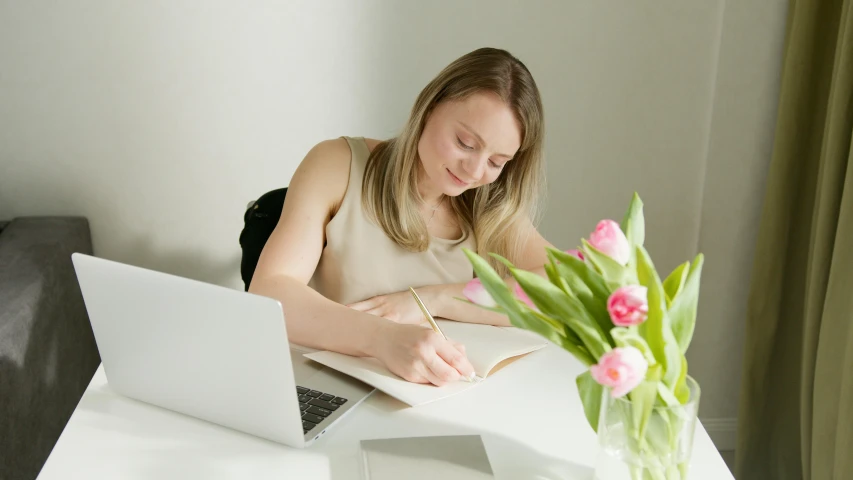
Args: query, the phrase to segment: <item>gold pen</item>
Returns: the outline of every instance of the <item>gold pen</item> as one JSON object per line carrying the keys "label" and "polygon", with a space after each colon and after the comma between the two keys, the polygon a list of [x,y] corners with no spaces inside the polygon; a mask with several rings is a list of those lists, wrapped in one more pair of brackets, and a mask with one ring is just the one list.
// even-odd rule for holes
{"label": "gold pen", "polygon": [[[442,336],[446,341],[447,339],[446,335],[442,331],[435,320],[414,289],[410,286],[410,290],[415,300],[418,305],[434,331]],[[470,377],[467,378],[463,377],[466,381],[471,382],[475,380],[482,380],[475,374],[477,373],[472,373]]]}
{"label": "gold pen", "polygon": [[436,322],[431,314],[423,303],[414,289],[410,286],[410,290],[415,300],[418,305],[434,331],[442,336],[446,341],[447,338],[442,331]]}

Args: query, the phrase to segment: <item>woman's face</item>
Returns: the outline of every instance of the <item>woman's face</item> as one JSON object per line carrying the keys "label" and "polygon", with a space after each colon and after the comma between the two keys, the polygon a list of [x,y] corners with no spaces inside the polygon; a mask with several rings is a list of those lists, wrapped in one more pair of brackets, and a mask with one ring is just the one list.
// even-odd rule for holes
{"label": "woman's face", "polygon": [[418,150],[421,166],[430,191],[456,197],[467,190],[496,181],[505,164],[516,154],[521,142],[521,129],[513,113],[498,96],[490,93],[476,93],[462,101],[446,102],[437,105],[427,120],[418,145]]}

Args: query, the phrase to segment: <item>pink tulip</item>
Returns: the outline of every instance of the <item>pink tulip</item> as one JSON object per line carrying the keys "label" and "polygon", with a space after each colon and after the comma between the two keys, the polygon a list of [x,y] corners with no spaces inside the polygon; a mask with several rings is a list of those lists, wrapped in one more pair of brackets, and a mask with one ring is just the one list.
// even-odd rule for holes
{"label": "pink tulip", "polygon": [[642,324],[647,318],[648,311],[647,292],[647,287],[636,285],[627,285],[619,288],[610,295],[607,302],[607,309],[614,324],[621,327],[627,327]]}
{"label": "pink tulip", "polygon": [[605,219],[598,223],[595,230],[590,236],[589,243],[594,247],[620,264],[624,266],[628,263],[630,256],[630,245],[625,235],[615,221]]}
{"label": "pink tulip", "polygon": [[584,256],[582,252],[577,249],[570,249],[565,251],[565,253],[572,255],[576,257],[581,260],[584,260]]}
{"label": "pink tulip", "polygon": [[648,362],[637,348],[628,346],[616,348],[603,355],[597,364],[590,367],[590,372],[594,380],[603,386],[611,388],[611,397],[620,398],[632,390],[643,381],[648,368]]}
{"label": "pink tulip", "polygon": [[517,282],[514,288],[515,294],[519,299],[529,306],[532,310],[539,310],[532,301],[529,297],[520,286]]}
{"label": "pink tulip", "polygon": [[471,302],[484,307],[494,307],[498,305],[486,290],[479,278],[474,278],[466,284],[462,292],[465,297]]}

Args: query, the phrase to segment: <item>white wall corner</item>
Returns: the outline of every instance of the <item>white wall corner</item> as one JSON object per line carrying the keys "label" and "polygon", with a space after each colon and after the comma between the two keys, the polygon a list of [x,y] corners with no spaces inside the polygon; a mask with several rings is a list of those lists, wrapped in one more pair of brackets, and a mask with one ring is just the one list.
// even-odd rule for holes
{"label": "white wall corner", "polygon": [[735,450],[737,439],[737,418],[710,418],[708,419],[702,419],[701,422],[717,449],[721,451],[731,451]]}

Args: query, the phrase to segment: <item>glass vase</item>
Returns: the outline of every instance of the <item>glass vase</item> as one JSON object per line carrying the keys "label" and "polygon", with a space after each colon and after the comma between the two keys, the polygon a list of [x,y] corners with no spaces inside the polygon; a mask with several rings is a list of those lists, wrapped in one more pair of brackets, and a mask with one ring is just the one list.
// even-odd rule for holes
{"label": "glass vase", "polygon": [[664,406],[653,407],[643,427],[643,411],[626,396],[621,398],[612,398],[606,388],[603,396],[599,418],[598,439],[601,448],[595,470],[595,480],[687,480],[700,397],[700,385],[689,375],[685,380],[690,393],[687,403],[670,407]]}

